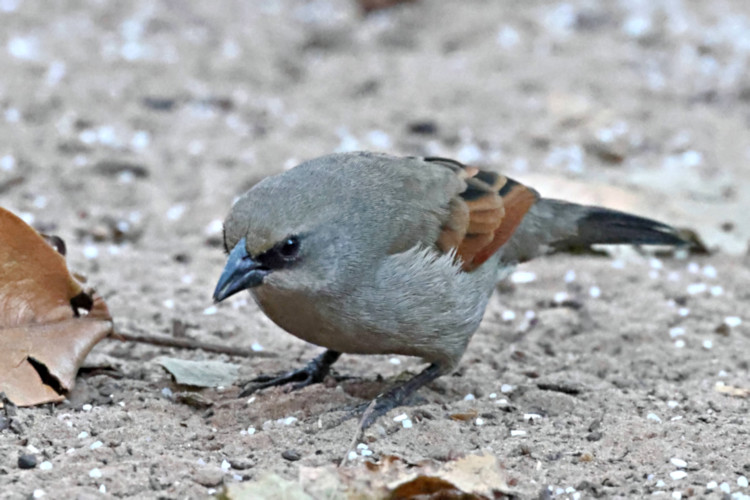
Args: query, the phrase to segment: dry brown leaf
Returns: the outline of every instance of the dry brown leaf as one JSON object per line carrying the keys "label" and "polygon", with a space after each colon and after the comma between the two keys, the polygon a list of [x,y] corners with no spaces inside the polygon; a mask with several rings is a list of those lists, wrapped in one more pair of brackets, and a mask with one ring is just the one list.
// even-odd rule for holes
{"label": "dry brown leaf", "polygon": [[66,392],[73,388],[78,368],[93,346],[112,331],[111,317],[104,301],[99,297],[85,292],[80,284],[68,271],[64,258],[38,233],[12,213],[0,208],[0,392],[4,392],[11,401],[20,406],[62,401]]}
{"label": "dry brown leaf", "polygon": [[404,500],[411,499],[429,500],[446,499],[481,500],[499,498],[510,494],[510,488],[506,480],[504,471],[495,457],[488,454],[467,456],[444,464],[429,462],[417,464],[408,464],[396,457],[391,456],[383,457],[378,463],[366,462],[343,468],[326,467],[314,468],[300,467],[299,480],[305,491],[316,498],[357,500],[362,499]]}

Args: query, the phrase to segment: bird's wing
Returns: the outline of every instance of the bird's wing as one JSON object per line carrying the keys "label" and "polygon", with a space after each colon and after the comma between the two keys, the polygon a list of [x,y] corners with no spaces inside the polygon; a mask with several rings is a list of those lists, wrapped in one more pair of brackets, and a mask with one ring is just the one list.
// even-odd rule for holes
{"label": "bird's wing", "polygon": [[461,260],[463,271],[470,271],[477,268],[509,240],[529,210],[540,197],[536,191],[500,174],[464,165],[456,161],[442,158],[428,157],[426,161],[440,164],[452,170],[466,182],[466,188],[450,201],[448,218],[444,223],[436,245],[444,252],[454,251]]}

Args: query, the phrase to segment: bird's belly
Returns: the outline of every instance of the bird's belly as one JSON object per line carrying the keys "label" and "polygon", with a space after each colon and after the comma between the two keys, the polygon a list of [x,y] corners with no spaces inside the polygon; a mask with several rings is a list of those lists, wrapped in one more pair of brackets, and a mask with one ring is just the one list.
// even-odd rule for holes
{"label": "bird's belly", "polygon": [[330,307],[319,297],[313,300],[303,297],[272,290],[261,289],[254,290],[254,297],[261,310],[276,324],[289,333],[307,342],[340,352],[359,354],[385,354],[394,352],[391,342],[385,341],[382,334],[370,331],[357,321],[357,318],[342,318],[337,314],[329,313]]}

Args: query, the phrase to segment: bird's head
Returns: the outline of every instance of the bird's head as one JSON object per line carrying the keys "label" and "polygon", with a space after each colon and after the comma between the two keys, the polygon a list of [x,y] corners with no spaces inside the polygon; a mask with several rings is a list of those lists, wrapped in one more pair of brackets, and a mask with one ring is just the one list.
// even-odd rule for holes
{"label": "bird's head", "polygon": [[219,302],[245,289],[273,288],[288,291],[319,292],[332,281],[337,270],[345,264],[350,238],[340,237],[346,226],[340,223],[341,207],[329,198],[337,192],[330,177],[314,168],[299,167],[260,182],[236,201],[224,223],[224,246],[229,256],[213,295],[214,301]]}

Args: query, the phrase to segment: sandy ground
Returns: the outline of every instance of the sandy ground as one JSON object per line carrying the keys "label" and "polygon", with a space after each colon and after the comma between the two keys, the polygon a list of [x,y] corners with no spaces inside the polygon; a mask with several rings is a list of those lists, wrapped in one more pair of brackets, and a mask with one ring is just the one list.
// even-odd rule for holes
{"label": "sandy ground", "polygon": [[[0,0],[0,202],[40,229],[58,234],[68,241],[69,260],[107,300],[120,332],[175,335],[248,348],[255,344],[277,357],[246,359],[105,340],[87,360],[88,369],[65,404],[19,410],[12,427],[0,431],[0,497],[93,498],[97,497],[201,498],[229,483],[258,478],[269,470],[294,479],[299,468],[336,463],[346,451],[356,422],[325,429],[341,407],[370,398],[403,372],[420,370],[419,359],[343,356],[336,371],[351,378],[287,394],[277,389],[258,394],[253,402],[237,398],[237,387],[203,391],[207,409],[184,404],[174,395],[182,390],[155,361],[160,355],[241,363],[244,376],[296,367],[320,351],[277,329],[243,296],[212,308],[210,296],[225,259],[216,237],[232,199],[261,178],[309,158],[337,150],[368,149],[407,154],[443,155],[497,169],[521,179],[541,179],[544,194],[566,196],[573,181],[589,196],[695,229],[718,248],[711,256],[661,260],[628,252],[616,258],[557,256],[527,264],[521,269],[534,281],[500,286],[457,372],[421,390],[415,405],[392,412],[365,436],[374,459],[392,454],[409,461],[440,460],[485,450],[500,458],[519,498],[636,498],[658,493],[668,497],[737,498],[750,494],[749,399],[721,394],[715,384],[750,388],[748,303],[747,207],[750,101],[750,5],[741,0],[708,2],[672,0],[604,2],[573,0],[569,2],[422,1],[365,17],[347,0],[237,2],[67,1],[44,3]],[[40,463],[32,470],[20,470],[17,457],[32,452]],[[415,425],[408,430],[392,418],[405,412]],[[477,418],[457,422],[448,415],[475,411]],[[729,316],[747,320],[737,326],[722,326]],[[292,450],[298,461],[281,457]]]}

